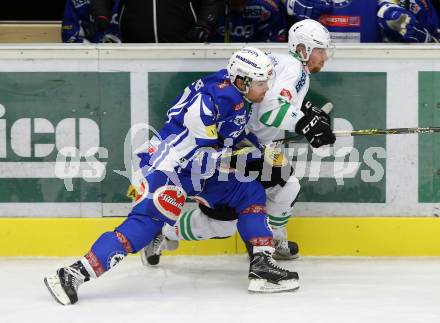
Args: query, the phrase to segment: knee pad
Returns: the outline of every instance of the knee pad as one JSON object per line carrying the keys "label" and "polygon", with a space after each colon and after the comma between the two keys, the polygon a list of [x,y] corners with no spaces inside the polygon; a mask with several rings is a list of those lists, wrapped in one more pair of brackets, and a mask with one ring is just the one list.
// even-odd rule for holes
{"label": "knee pad", "polygon": [[110,269],[122,260],[129,253],[133,252],[131,244],[128,240],[122,233],[115,231],[111,232],[106,232],[100,236],[92,246],[91,250],[85,257],[88,263],[97,277]]}

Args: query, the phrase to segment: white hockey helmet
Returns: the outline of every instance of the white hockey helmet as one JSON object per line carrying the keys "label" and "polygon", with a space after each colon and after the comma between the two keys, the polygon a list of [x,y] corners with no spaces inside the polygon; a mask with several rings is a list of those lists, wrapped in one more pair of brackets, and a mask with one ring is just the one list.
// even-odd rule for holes
{"label": "white hockey helmet", "polygon": [[274,76],[274,68],[272,63],[268,56],[262,51],[253,47],[245,47],[238,51],[237,51],[231,56],[227,67],[228,75],[232,84],[236,81],[237,77],[243,79],[247,92],[252,81],[266,81],[271,80]]}
{"label": "white hockey helmet", "polygon": [[327,56],[330,57],[332,56],[334,47],[331,41],[330,34],[326,28],[316,20],[309,19],[305,19],[296,23],[289,29],[288,42],[288,47],[290,52],[295,53],[298,45],[303,44],[305,47],[307,55],[305,57],[301,54],[299,54],[299,59],[304,62],[308,61],[312,52],[314,48],[322,48],[327,49]]}

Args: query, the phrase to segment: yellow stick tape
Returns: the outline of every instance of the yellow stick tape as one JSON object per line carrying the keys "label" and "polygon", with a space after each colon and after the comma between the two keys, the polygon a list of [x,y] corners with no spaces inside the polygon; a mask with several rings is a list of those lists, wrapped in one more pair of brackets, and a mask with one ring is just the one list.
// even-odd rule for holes
{"label": "yellow stick tape", "polygon": [[[419,256],[440,256],[440,219],[427,217],[302,217],[290,219],[288,226],[289,238],[297,242],[300,247],[300,254],[304,256]],[[122,222],[125,218],[0,218],[0,256],[81,256],[89,250],[92,244],[103,232],[112,230]],[[236,236],[226,239],[215,239],[207,241],[182,241],[178,250],[166,253],[172,255],[210,255],[244,253],[245,249],[240,239]]]}

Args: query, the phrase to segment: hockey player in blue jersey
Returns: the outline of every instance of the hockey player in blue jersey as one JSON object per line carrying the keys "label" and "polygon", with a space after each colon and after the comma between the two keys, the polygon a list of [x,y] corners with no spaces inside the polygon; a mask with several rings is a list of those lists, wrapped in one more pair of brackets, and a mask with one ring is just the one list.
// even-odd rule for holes
{"label": "hockey player in blue jersey", "polygon": [[55,299],[63,305],[72,304],[78,301],[77,291],[81,284],[106,272],[119,262],[129,253],[135,253],[143,248],[159,234],[165,223],[173,225],[178,218],[187,197],[195,196],[213,205],[225,204],[235,209],[239,216],[237,227],[242,239],[254,247],[249,270],[249,290],[255,292],[293,291],[299,287],[297,273],[286,270],[278,266],[273,260],[274,244],[265,209],[266,197],[263,186],[257,181],[238,181],[234,173],[223,173],[218,171],[217,164],[221,159],[231,153],[226,147],[233,148],[245,135],[245,126],[250,116],[250,103],[262,101],[268,88],[268,82],[273,76],[273,65],[267,56],[258,49],[247,47],[233,54],[226,69],[196,81],[187,87],[167,113],[166,123],[157,136],[150,141],[150,145],[146,153],[141,155],[141,166],[145,178],[143,195],[136,202],[126,220],[113,231],[102,234],[83,258],[71,265],[58,269],[56,274],[44,278],[45,284]]}
{"label": "hockey player in blue jersey", "polygon": [[120,37],[118,19],[120,4],[120,0],[115,0],[114,3],[111,17],[97,17],[102,21],[97,21],[92,18],[90,0],[67,0],[62,21],[62,30],[61,34],[63,43],[85,43],[120,42]]}
{"label": "hockey player in blue jersey", "polygon": [[286,4],[288,14],[299,21],[308,18],[317,20],[328,29],[334,42],[353,42],[357,43],[362,42],[382,42],[382,38],[376,17],[378,5],[376,0],[284,0]]}
{"label": "hockey player in blue jersey", "polygon": [[286,41],[286,31],[287,25],[285,8],[281,5],[280,0],[229,0],[226,5],[225,14],[220,17],[218,24],[213,35],[207,41],[212,42],[282,42]]}
{"label": "hockey player in blue jersey", "polygon": [[380,7],[377,14],[380,28],[381,27],[385,41],[390,42],[416,42],[421,43],[440,42],[440,13],[437,11],[433,1],[429,0],[402,0],[398,1],[386,0],[379,0]]}

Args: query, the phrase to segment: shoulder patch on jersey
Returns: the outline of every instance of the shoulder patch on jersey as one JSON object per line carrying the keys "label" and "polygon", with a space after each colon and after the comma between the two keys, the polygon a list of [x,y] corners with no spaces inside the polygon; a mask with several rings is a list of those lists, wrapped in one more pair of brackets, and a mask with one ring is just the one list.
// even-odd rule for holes
{"label": "shoulder patch on jersey", "polygon": [[293,97],[291,93],[288,89],[283,88],[280,92],[280,95],[290,101],[291,101]]}
{"label": "shoulder patch on jersey", "polygon": [[212,125],[205,127],[205,134],[206,134],[208,138],[217,138],[217,129],[215,124],[213,125]]}
{"label": "shoulder patch on jersey", "polygon": [[153,195],[153,200],[154,204],[161,214],[173,221],[177,220],[181,212],[184,205],[186,199],[186,195],[184,191],[180,187],[172,185],[167,185],[157,189]]}

